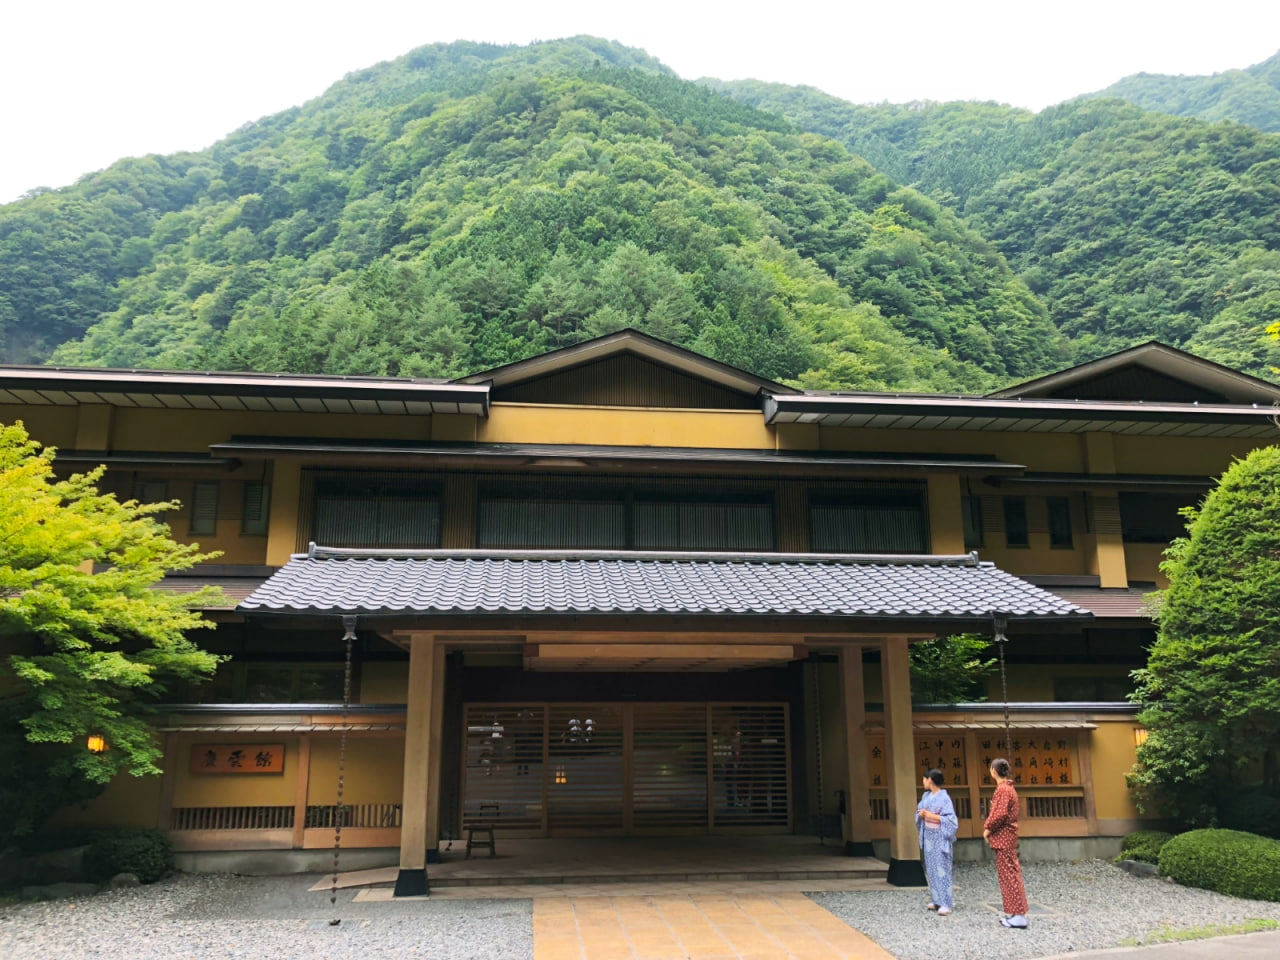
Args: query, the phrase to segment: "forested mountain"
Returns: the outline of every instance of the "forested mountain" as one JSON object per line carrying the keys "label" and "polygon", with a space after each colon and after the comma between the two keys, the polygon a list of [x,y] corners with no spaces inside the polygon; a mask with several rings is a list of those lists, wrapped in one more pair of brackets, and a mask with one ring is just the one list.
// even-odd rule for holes
{"label": "forested mountain", "polygon": [[1211,121],[1229,120],[1250,125],[1269,132],[1280,132],[1280,52],[1268,59],[1245,69],[1227,71],[1209,76],[1180,76],[1140,73],[1126,77],[1089,97],[1123,99],[1149,110],[1183,116],[1192,116]]}
{"label": "forested mountain", "polygon": [[307,105],[251,123],[205,152],[125,160],[76,184],[0,207],[0,327],[5,360],[105,365],[453,376],[630,326],[762,374],[818,387],[975,390],[1057,366],[1066,350],[1045,309],[994,248],[943,206],[895,182],[837,143],[674,76],[643,54],[587,37],[520,48],[467,44],[437,45],[350,76]]}
{"label": "forested mountain", "polygon": [[1075,359],[1084,360],[1138,341],[1156,338],[1265,377],[1280,365],[1280,346],[1265,334],[1266,325],[1280,319],[1280,136],[1232,123],[1214,123],[1153,113],[1117,100],[1076,100],[1035,114],[989,103],[960,103],[858,106],[811,89],[742,82],[715,85],[746,104],[780,113],[800,127],[832,136],[899,182],[909,184],[962,217],[969,226],[993,242],[1047,306],[1055,326],[1069,336]]}
{"label": "forested mountain", "polygon": [[11,362],[447,376],[479,370],[630,325],[765,376],[820,388],[980,390],[1155,337],[1264,376],[1280,363],[1280,348],[1262,329],[1280,317],[1280,137],[1242,126],[1161,115],[1115,100],[1079,100],[1037,114],[980,103],[856,106],[813,90],[747,82],[719,86],[681,81],[645,53],[582,37],[519,48],[463,43],[430,46],[344,78],[315,101],[247,125],[206,151],[124,160],[65,189],[41,192],[0,208],[0,359]]}

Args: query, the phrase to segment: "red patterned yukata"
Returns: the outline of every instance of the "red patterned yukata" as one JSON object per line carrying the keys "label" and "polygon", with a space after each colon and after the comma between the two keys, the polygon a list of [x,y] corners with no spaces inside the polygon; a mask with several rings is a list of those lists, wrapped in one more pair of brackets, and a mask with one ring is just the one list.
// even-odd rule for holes
{"label": "red patterned yukata", "polygon": [[988,834],[989,843],[995,853],[998,882],[1001,890],[1004,912],[1011,916],[1025,917],[1029,909],[1017,851],[1018,841],[1018,819],[1019,803],[1016,791],[1012,783],[1005,781],[997,785],[984,826]]}

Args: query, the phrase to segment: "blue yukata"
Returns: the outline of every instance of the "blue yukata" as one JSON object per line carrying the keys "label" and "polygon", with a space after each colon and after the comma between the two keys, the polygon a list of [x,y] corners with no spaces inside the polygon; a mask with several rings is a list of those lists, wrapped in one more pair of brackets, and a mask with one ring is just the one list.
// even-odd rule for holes
{"label": "blue yukata", "polygon": [[[951,800],[945,788],[936,792],[926,791],[918,804],[916,820],[927,879],[933,904],[948,911],[953,909],[953,848],[958,829],[958,820]],[[941,823],[928,823],[919,815],[926,810],[941,816]]]}

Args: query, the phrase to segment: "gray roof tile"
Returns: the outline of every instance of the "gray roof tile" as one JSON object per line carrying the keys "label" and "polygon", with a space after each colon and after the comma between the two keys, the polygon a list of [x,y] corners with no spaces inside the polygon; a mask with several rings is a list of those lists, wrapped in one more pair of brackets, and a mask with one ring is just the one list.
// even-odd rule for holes
{"label": "gray roof tile", "polygon": [[483,613],[520,614],[622,614],[807,616],[872,619],[897,618],[970,618],[1001,612],[1016,620],[1088,620],[1090,612],[974,557],[908,558],[795,555],[639,555],[461,551],[395,555],[351,552],[336,556],[321,550],[295,557],[238,605],[241,613],[424,615]]}

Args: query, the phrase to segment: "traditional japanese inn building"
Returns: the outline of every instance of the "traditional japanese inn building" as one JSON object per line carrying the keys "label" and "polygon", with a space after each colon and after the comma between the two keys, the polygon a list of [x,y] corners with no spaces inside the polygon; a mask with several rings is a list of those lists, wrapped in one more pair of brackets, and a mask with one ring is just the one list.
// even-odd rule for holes
{"label": "traditional japanese inn building", "polygon": [[[993,675],[983,703],[913,703],[908,654],[911,643],[963,632],[1006,636],[1013,764],[1020,778],[1025,840],[1120,837],[1140,822],[1123,780],[1143,734],[1124,696],[1154,634],[1143,598],[1161,584],[1160,553],[1182,529],[1178,508],[1198,502],[1231,460],[1275,439],[1279,387],[1153,342],[987,396],[802,392],[627,330],[457,381],[21,367],[0,368],[0,422],[24,421],[33,438],[56,448],[63,473],[107,463],[106,487],[124,497],[182,502],[167,518],[175,538],[224,554],[163,589],[219,584],[226,593],[200,643],[233,659],[157,719],[166,754],[163,779],[122,778],[85,810],[61,813],[61,823],[158,826],[169,832],[188,867],[246,855],[288,869],[330,849],[337,821],[352,864],[399,864],[398,894],[424,893],[441,844],[482,823],[506,838],[713,834],[823,834],[890,861],[890,880],[913,882],[919,871],[914,811],[923,770],[944,767],[965,837],[980,837],[989,759],[1006,752],[1001,680]],[[349,637],[352,656],[342,808],[336,795]]]}

